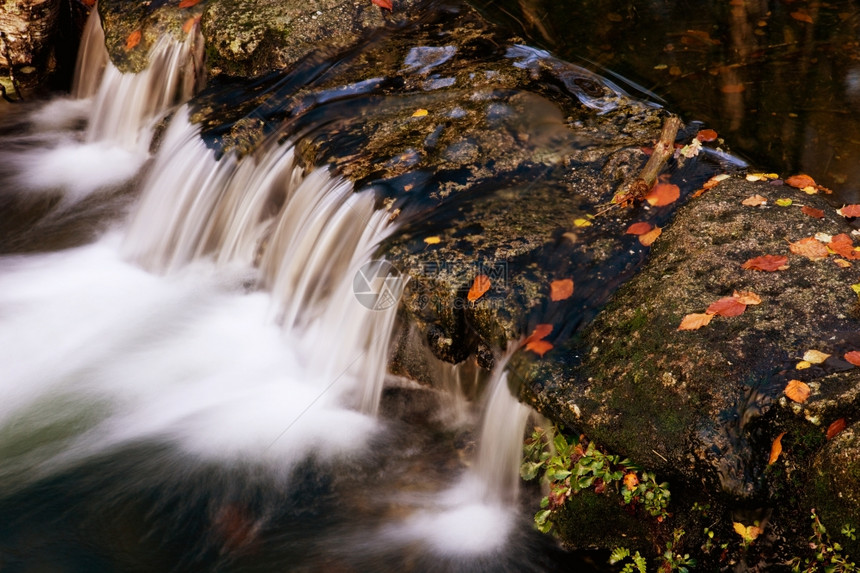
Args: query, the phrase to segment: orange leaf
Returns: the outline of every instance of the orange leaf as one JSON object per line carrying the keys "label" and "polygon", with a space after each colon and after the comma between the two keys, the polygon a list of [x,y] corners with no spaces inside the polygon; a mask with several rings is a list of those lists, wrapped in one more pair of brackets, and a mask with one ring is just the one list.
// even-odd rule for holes
{"label": "orange leaf", "polygon": [[652,245],[655,240],[661,235],[663,229],[656,227],[649,232],[639,236],[638,239],[641,244],[646,247]]}
{"label": "orange leaf", "polygon": [[645,200],[653,206],[665,206],[670,204],[680,198],[680,190],[677,185],[666,183],[657,183],[645,197]]}
{"label": "orange leaf", "polygon": [[639,483],[638,475],[634,472],[629,472],[624,475],[623,482],[624,486],[630,491],[635,490]]}
{"label": "orange leaf", "polygon": [[767,271],[771,272],[788,268],[788,261],[787,257],[780,255],[770,255],[768,254],[750,259],[743,264],[742,268],[750,270]]}
{"label": "orange leaf", "polygon": [[742,84],[726,84],[721,87],[721,92],[727,94],[737,94],[741,93],[745,91],[745,86]]}
{"label": "orange leaf", "polygon": [[860,253],[854,250],[853,239],[847,234],[843,233],[833,237],[828,245],[829,249],[835,253],[847,259],[856,259],[860,258]]}
{"label": "orange leaf", "polygon": [[836,211],[844,217],[849,218],[860,217],[860,205],[856,204],[852,204],[850,205],[846,205],[841,208]]}
{"label": "orange leaf", "polygon": [[815,187],[817,186],[813,178],[808,175],[804,174],[799,174],[788,177],[785,181],[785,184],[800,189],[807,187]]}
{"label": "orange leaf", "polygon": [[740,315],[745,311],[746,305],[734,297],[725,297],[713,303],[707,308],[706,313],[716,315],[727,317],[731,317]]}
{"label": "orange leaf", "polygon": [[756,305],[761,303],[762,299],[755,293],[751,291],[734,291],[732,297],[736,299],[740,302],[746,305]]}
{"label": "orange leaf", "polygon": [[786,432],[781,432],[773,441],[769,458],[768,465],[773,464],[779,457],[782,452],[782,448],[781,441]]}
{"label": "orange leaf", "polygon": [[202,0],[181,0],[179,3],[178,7],[181,8],[187,8],[192,7],[200,2]]}
{"label": "orange leaf", "polygon": [[567,299],[572,296],[574,289],[574,284],[572,279],[561,279],[550,282],[550,297],[552,301],[559,301]]}
{"label": "orange leaf", "polygon": [[792,253],[804,256],[812,260],[819,260],[829,257],[829,252],[825,244],[813,237],[808,237],[789,244],[790,250]]}
{"label": "orange leaf", "polygon": [[126,41],[125,48],[126,51],[129,51],[135,47],[140,43],[142,36],[142,32],[139,28],[129,34]]}
{"label": "orange leaf", "polygon": [[803,403],[809,398],[811,390],[809,386],[803,382],[798,380],[790,380],[784,391],[787,397],[798,403]]}
{"label": "orange leaf", "polygon": [[803,9],[800,9],[790,14],[793,19],[811,24],[814,22],[812,18],[807,11]]}
{"label": "orange leaf", "polygon": [[646,222],[638,222],[630,225],[626,231],[626,234],[638,235],[642,235],[647,233],[653,229],[653,224]]}
{"label": "orange leaf", "polygon": [[491,286],[491,279],[487,276],[482,274],[477,276],[476,276],[470,289],[467,295],[467,300],[470,302],[475,302],[489,290]]}
{"label": "orange leaf", "polygon": [[716,140],[718,136],[717,132],[711,129],[706,129],[698,132],[695,138],[702,142],[710,142]]}
{"label": "orange leaf", "polygon": [[201,15],[196,16],[188,18],[183,25],[183,31],[185,34],[189,34],[197,23],[201,20]]}
{"label": "orange leaf", "polygon": [[845,353],[843,357],[845,360],[855,366],[860,366],[860,351],[850,351]]}
{"label": "orange leaf", "polygon": [[801,210],[803,213],[814,218],[820,219],[824,217],[824,211],[822,210],[807,206],[803,206]]}
{"label": "orange leaf", "polygon": [[84,6],[91,8],[95,5],[95,1],[97,0],[81,0]]}
{"label": "orange leaf", "polygon": [[840,418],[835,421],[827,428],[826,435],[826,439],[830,440],[846,428],[846,422],[844,418]]}
{"label": "orange leaf", "polygon": [[764,204],[767,202],[767,198],[757,194],[744,199],[741,203],[746,206],[759,206]]}
{"label": "orange leaf", "polygon": [[850,262],[846,260],[839,258],[835,258],[834,263],[838,266],[842,268],[849,268],[852,266]]}
{"label": "orange leaf", "polygon": [[526,338],[525,343],[541,340],[547,336],[551,333],[553,329],[553,325],[549,324],[537,324],[532,333]]}
{"label": "orange leaf", "polygon": [[695,313],[684,316],[678,328],[679,331],[684,330],[696,330],[708,324],[713,318],[714,314],[700,313]]}
{"label": "orange leaf", "polygon": [[545,353],[553,348],[553,345],[547,341],[543,340],[535,340],[526,344],[525,348],[536,353],[537,354],[542,357]]}
{"label": "orange leaf", "polygon": [[371,0],[373,4],[374,4],[384,9],[391,11],[393,10],[393,5],[391,0]]}

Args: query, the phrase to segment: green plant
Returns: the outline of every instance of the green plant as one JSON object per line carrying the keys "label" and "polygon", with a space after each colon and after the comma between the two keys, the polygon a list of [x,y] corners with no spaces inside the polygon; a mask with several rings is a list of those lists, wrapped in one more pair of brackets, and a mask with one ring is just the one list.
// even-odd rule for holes
{"label": "green plant", "polygon": [[630,558],[630,561],[625,563],[620,573],[647,573],[647,564],[645,558],[640,555],[638,550],[632,556],[628,548],[618,547],[613,550],[610,556],[609,563],[615,565]]}
{"label": "green plant", "polygon": [[626,484],[622,490],[622,494],[625,504],[640,502],[649,515],[657,517],[660,522],[668,516],[667,508],[671,496],[667,482],[658,483],[655,474],[648,472],[643,472],[638,484],[631,490]]}
{"label": "green plant", "polygon": [[[811,515],[813,534],[809,538],[810,546],[815,552],[814,557],[802,560],[798,557],[793,558],[789,563],[792,567],[792,572],[797,573],[852,573],[860,571],[856,564],[848,559],[848,557],[842,554],[842,548],[840,544],[832,541],[824,526],[813,509]],[[841,533],[850,539],[855,540],[855,529],[847,524],[842,527]]]}
{"label": "green plant", "polygon": [[691,558],[689,554],[683,554],[679,553],[680,539],[686,533],[680,529],[673,530],[673,540],[666,542],[666,550],[663,555],[663,564],[660,570],[668,572],[689,573],[689,569],[695,567],[696,563],[695,559]]}

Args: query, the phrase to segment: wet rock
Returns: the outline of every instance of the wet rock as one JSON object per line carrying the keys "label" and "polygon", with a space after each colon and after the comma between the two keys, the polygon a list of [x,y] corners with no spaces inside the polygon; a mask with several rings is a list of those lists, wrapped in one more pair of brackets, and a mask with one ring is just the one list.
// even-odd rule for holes
{"label": "wet rock", "polygon": [[57,64],[53,43],[58,30],[58,23],[62,4],[60,0],[19,0],[12,2],[5,2],[0,14],[0,86],[7,97],[12,100],[18,99],[37,89],[54,70]]}

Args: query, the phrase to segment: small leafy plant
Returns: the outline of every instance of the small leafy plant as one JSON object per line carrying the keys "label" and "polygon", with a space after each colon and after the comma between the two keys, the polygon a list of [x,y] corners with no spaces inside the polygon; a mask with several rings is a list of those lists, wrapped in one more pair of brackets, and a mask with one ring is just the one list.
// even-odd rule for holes
{"label": "small leafy plant", "polygon": [[[848,557],[842,554],[842,546],[838,543],[832,541],[824,526],[813,508],[811,515],[813,533],[809,539],[811,548],[815,551],[814,558],[807,558],[802,561],[800,557],[796,557],[789,562],[793,573],[852,573],[860,571],[856,564],[848,559]],[[856,536],[855,529],[847,524],[842,527],[841,533],[853,541]]]}
{"label": "small leafy plant", "polygon": [[[610,556],[609,563],[615,565],[624,562],[623,568],[620,571],[620,573],[647,573],[647,563],[645,558],[640,555],[638,550],[632,555],[628,549],[623,547],[618,547],[613,550]],[[630,561],[626,561],[629,557]]]}

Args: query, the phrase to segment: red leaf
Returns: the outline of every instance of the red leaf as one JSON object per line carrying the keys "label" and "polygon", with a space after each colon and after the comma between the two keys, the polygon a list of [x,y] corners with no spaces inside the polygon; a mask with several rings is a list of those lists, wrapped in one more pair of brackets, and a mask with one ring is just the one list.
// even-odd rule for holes
{"label": "red leaf", "polygon": [[847,218],[860,217],[860,205],[853,204],[851,205],[846,205],[836,211],[842,216]]}
{"label": "red leaf", "polygon": [[846,422],[844,418],[840,418],[835,421],[827,428],[826,435],[826,439],[830,440],[846,428]]}
{"label": "red leaf", "polygon": [[126,40],[125,49],[127,51],[129,51],[135,47],[140,43],[142,36],[142,32],[139,28],[130,33]]}
{"label": "red leaf", "polygon": [[653,229],[653,224],[646,222],[638,222],[630,225],[626,231],[626,234],[638,235],[642,235],[647,233]]}
{"label": "red leaf", "polygon": [[393,5],[391,0],[371,0],[373,4],[374,4],[384,9],[391,11],[393,10]]}
{"label": "red leaf", "polygon": [[746,304],[745,304],[734,297],[725,297],[713,303],[707,308],[706,313],[720,316],[729,317],[737,316],[743,313],[746,308]]}
{"label": "red leaf", "polygon": [[653,206],[665,206],[670,204],[677,200],[680,196],[680,190],[677,185],[666,183],[657,183],[644,198]]}
{"label": "red leaf", "polygon": [[835,253],[848,259],[860,259],[860,252],[854,250],[853,240],[851,238],[848,234],[843,233],[833,237],[828,245],[829,248]]}
{"label": "red leaf", "polygon": [[181,0],[178,6],[180,8],[187,8],[192,7],[200,2],[202,0]]}
{"label": "red leaf", "polygon": [[525,345],[526,349],[534,352],[542,357],[545,353],[553,348],[553,345],[547,341],[543,340],[535,340]]}
{"label": "red leaf", "polygon": [[824,211],[814,208],[807,206],[803,206],[801,210],[803,213],[814,218],[820,219],[824,217]]}
{"label": "red leaf", "polygon": [[788,260],[787,257],[779,255],[769,255],[769,254],[750,259],[743,264],[742,268],[749,270],[768,271],[770,272],[780,270],[787,267]]}
{"label": "red leaf", "polygon": [[537,324],[532,333],[526,338],[525,342],[526,344],[533,341],[541,340],[547,336],[551,333],[553,329],[553,325],[549,324]]}
{"label": "red leaf", "polygon": [[850,351],[845,353],[843,357],[845,360],[855,366],[860,366],[860,351]]}
{"label": "red leaf", "polygon": [[717,132],[711,129],[706,129],[698,132],[695,138],[702,142],[710,142],[716,140],[718,136]]}

